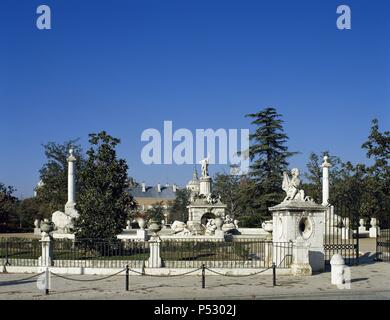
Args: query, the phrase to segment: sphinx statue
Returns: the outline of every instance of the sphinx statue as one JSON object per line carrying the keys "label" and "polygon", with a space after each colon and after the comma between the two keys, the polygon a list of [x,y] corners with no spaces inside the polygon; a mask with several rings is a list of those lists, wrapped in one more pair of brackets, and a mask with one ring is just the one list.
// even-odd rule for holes
{"label": "sphinx statue", "polygon": [[293,201],[291,200],[300,201],[311,201],[310,197],[305,196],[305,193],[303,189],[300,189],[301,183],[300,177],[300,173],[299,169],[295,168],[294,167],[291,171],[291,178],[288,173],[289,172],[284,172],[283,174],[283,178],[282,189],[286,192],[286,196],[284,200],[282,201]]}

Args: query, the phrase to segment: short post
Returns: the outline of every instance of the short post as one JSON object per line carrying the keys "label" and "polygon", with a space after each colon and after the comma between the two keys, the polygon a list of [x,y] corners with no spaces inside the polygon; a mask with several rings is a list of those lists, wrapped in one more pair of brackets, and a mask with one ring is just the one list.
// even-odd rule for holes
{"label": "short post", "polygon": [[340,254],[335,254],[331,259],[330,263],[331,265],[331,283],[332,285],[336,285],[338,286],[343,285],[344,281],[344,274],[345,262],[343,258]]}
{"label": "short post", "polygon": [[206,288],[205,287],[205,264],[202,264],[202,289]]}
{"label": "short post", "polygon": [[49,283],[50,279],[49,278],[50,276],[49,267],[46,267],[45,270],[45,295],[49,295],[49,290],[50,288]]}
{"label": "short post", "polygon": [[125,279],[126,277],[125,282],[125,290],[128,291],[129,291],[129,267],[130,266],[126,265],[126,274]]}
{"label": "short post", "polygon": [[275,262],[272,263],[273,277],[273,287],[277,286],[276,285],[276,266]]}

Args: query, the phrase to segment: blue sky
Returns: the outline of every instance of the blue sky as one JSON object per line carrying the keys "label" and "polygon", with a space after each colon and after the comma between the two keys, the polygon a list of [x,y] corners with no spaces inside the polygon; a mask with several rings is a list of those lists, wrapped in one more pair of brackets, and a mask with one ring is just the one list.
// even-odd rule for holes
{"label": "blue sky", "polygon": [[[141,132],[148,128],[162,129],[164,120],[172,120],[174,129],[219,128],[250,128],[246,113],[255,112],[267,106],[275,106],[283,114],[290,149],[302,152],[291,160],[291,166],[305,167],[309,153],[326,150],[354,163],[366,161],[364,152],[360,147],[368,135],[372,117],[379,118],[381,128],[389,130],[390,118],[390,52],[389,37],[390,25],[388,1],[326,0],[279,1],[217,0],[137,0],[84,1],[68,0],[3,0],[0,15],[0,136],[0,181],[17,187],[17,195],[29,196],[39,177],[38,171],[45,160],[41,144],[51,141],[61,142],[78,136],[86,147],[88,133],[104,130],[123,140],[118,153],[128,160],[130,176],[150,184],[173,182],[183,185],[191,176],[193,166],[142,165],[140,157],[142,147]],[[336,7],[341,4],[350,5],[352,12],[352,30],[339,31],[336,27]],[[41,4],[50,5],[52,12],[52,30],[41,31],[36,28],[36,7]]]}

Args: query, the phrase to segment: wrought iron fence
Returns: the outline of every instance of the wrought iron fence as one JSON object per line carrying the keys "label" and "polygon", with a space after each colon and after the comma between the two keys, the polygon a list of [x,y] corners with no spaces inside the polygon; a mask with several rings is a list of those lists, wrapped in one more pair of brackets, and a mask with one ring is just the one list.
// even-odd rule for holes
{"label": "wrought iron fence", "polygon": [[376,240],[376,259],[380,261],[389,262],[390,262],[390,217],[384,216],[386,217],[382,217],[379,221],[379,233]]}
{"label": "wrought iron fence", "polygon": [[144,262],[149,258],[149,249],[148,242],[142,241],[107,240],[95,239],[78,239],[76,240],[55,240],[52,245],[53,251],[53,263],[55,267],[80,267],[103,268],[123,268],[127,265],[132,268],[140,268],[144,266]]}
{"label": "wrought iron fence", "polygon": [[0,238],[0,262],[2,266],[38,266],[39,262],[38,260],[41,255],[41,245],[38,239],[9,238]]}
{"label": "wrought iron fence", "polygon": [[342,255],[347,265],[357,264],[359,256],[359,234],[358,227],[359,215],[356,206],[348,205],[343,202],[339,202],[328,208],[325,213],[325,225],[324,242],[325,260],[326,264],[330,264],[330,260],[334,254],[338,254]]}
{"label": "wrought iron fence", "polygon": [[251,239],[227,241],[220,239],[216,240],[200,239],[174,239],[164,240],[161,244],[161,257],[165,267],[178,268],[196,268],[204,265],[209,268],[270,268],[276,257],[280,262],[278,268],[287,268],[291,265],[292,249],[292,243],[281,243],[277,244],[279,249],[275,250],[275,244],[269,241],[262,241],[258,239]]}
{"label": "wrought iron fence", "polygon": [[[274,243],[257,239],[232,239],[228,242],[221,239],[210,240],[206,239],[190,239],[183,238],[165,240],[161,242],[161,255],[163,267],[178,268],[197,268],[204,265],[209,268],[270,268],[275,261],[278,268],[289,268],[292,261],[292,243]],[[149,258],[150,252],[149,242],[145,241],[86,239],[68,240],[56,239],[51,241],[51,253],[53,266],[69,268],[75,267],[102,268],[123,268],[127,266],[131,268],[141,268],[147,266],[146,262]],[[0,239],[0,260],[2,265],[23,266],[40,266],[39,259],[41,255],[41,244],[39,240],[15,239]]]}

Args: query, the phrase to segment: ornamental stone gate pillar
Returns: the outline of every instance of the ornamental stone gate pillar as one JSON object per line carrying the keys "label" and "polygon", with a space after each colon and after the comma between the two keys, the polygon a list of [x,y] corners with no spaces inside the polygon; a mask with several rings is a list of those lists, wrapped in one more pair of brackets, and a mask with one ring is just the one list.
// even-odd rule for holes
{"label": "ornamental stone gate pillar", "polygon": [[148,261],[148,267],[151,268],[161,268],[162,266],[162,260],[160,254],[161,245],[161,241],[160,237],[156,236],[152,236],[150,240],[149,241],[150,255]]}
{"label": "ornamental stone gate pillar", "polygon": [[288,201],[268,209],[273,213],[273,243],[274,247],[273,252],[274,261],[277,266],[286,258],[287,251],[284,244],[294,241],[299,238],[303,239],[299,243],[300,246],[309,246],[308,256],[310,265],[313,272],[317,272],[324,271],[325,266],[324,245],[324,226],[325,208],[311,201]]}

